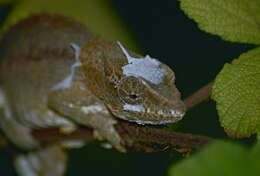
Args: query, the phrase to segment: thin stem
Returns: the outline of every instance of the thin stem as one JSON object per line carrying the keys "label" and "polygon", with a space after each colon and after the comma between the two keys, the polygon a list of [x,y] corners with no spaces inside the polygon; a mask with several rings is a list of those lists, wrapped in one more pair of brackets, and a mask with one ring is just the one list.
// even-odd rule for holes
{"label": "thin stem", "polygon": [[209,99],[209,98],[211,94],[213,83],[214,82],[210,82],[197,91],[190,96],[185,99],[184,98],[184,102],[186,105],[188,110],[192,107],[208,99]]}
{"label": "thin stem", "polygon": [[[178,148],[183,148],[196,149],[200,148],[212,140],[211,138],[203,136],[183,133],[170,131],[163,129],[156,128],[152,126],[143,126],[123,121],[120,120],[116,127],[118,132],[125,142],[125,147],[136,151],[149,152],[155,152],[162,151],[171,147]],[[62,134],[56,129],[34,130],[32,135],[39,140],[42,145],[47,145],[51,143],[58,142],[71,139],[78,139],[83,140],[87,143],[91,142],[95,140],[93,137],[91,129],[85,127],[81,127],[72,133],[68,135]]]}

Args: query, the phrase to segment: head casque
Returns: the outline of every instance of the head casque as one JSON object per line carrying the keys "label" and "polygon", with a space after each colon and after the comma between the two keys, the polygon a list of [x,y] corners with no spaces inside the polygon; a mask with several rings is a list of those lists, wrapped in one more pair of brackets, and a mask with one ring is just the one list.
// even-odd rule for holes
{"label": "head casque", "polygon": [[109,109],[113,115],[122,119],[136,122],[142,124],[158,124],[173,123],[181,119],[185,113],[186,108],[180,98],[180,94],[174,84],[175,78],[173,71],[169,67],[155,59],[153,59],[148,56],[143,58],[132,52],[128,53],[124,47],[118,42],[117,44],[112,42],[106,41],[98,37],[93,37],[82,49],[80,57],[81,64],[82,62],[81,70],[84,75],[87,86]]}

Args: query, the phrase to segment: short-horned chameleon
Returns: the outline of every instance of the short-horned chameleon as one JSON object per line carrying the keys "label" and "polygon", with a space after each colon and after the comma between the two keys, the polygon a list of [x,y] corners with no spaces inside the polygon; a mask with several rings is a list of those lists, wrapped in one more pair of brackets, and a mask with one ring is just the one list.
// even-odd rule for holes
{"label": "short-horned chameleon", "polygon": [[30,153],[17,157],[15,163],[18,173],[23,176],[28,175],[61,176],[64,171],[66,157],[61,149],[63,144],[58,144],[43,149],[30,134],[32,129],[56,127],[64,133],[70,133],[79,125],[84,125],[93,128],[96,137],[107,141],[119,151],[125,151],[124,143],[114,127],[118,118],[141,124],[160,124],[173,123],[181,119],[185,112],[185,107],[180,98],[180,94],[174,84],[175,80],[174,74],[168,66],[148,56],[143,57],[127,50],[120,42],[111,42],[93,34],[84,26],[69,18],[58,15],[39,14],[29,17],[10,28],[3,38],[0,43],[0,92],[2,113],[0,119],[1,128],[9,139],[19,147],[28,150],[35,149]]}

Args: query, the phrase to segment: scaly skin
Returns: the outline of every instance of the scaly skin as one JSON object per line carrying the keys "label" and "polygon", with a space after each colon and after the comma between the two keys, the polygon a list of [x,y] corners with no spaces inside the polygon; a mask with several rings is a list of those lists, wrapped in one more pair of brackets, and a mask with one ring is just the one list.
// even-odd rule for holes
{"label": "scaly skin", "polygon": [[[0,124],[7,137],[16,145],[24,149],[39,149],[33,153],[22,156],[16,160],[16,167],[21,175],[26,175],[27,171],[38,176],[63,176],[66,157],[62,156],[62,143],[48,149],[44,149],[31,137],[30,130],[39,128],[59,127],[63,133],[68,133],[74,130],[78,124],[84,125],[93,128],[95,136],[99,139],[106,140],[118,150],[124,152],[124,143],[114,128],[118,118],[142,124],[158,124],[173,123],[181,119],[185,112],[185,107],[180,98],[180,94],[174,84],[175,77],[170,68],[156,60],[152,60],[156,69],[163,70],[163,79],[160,83],[155,84],[141,76],[129,75],[122,69],[130,64],[126,52],[119,44],[105,40],[93,34],[85,27],[72,19],[58,15],[39,14],[28,18],[11,27],[0,43],[0,82],[2,102],[1,107],[5,112],[0,118]],[[35,169],[30,157],[40,158],[40,169]],[[53,164],[43,160],[48,155],[53,158],[59,158]],[[130,56],[142,59],[139,55],[129,52]]]}

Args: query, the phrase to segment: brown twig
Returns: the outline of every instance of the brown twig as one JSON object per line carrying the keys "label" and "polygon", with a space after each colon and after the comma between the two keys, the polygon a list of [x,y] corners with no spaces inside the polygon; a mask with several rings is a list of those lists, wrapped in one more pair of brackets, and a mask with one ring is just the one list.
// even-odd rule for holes
{"label": "brown twig", "polygon": [[144,144],[154,146],[151,148],[140,148],[132,146],[130,142],[127,147],[132,149],[136,151],[139,151],[152,152],[165,150],[167,148],[185,148],[196,149],[200,148],[212,140],[211,138],[203,136],[177,132],[172,131],[168,131],[164,129],[156,128],[152,126],[142,126],[130,123],[125,123],[121,122],[117,127],[117,131],[118,131],[120,135],[122,135],[124,139],[128,139],[128,138],[135,143],[137,142],[144,145],[145,146]]}
{"label": "brown twig", "polygon": [[186,103],[187,109],[189,109],[194,106],[202,102],[203,101],[207,100],[210,97],[213,84],[213,82],[209,82],[209,83],[205,85],[205,86],[201,88],[190,96],[185,99],[184,101],[185,105]]}
{"label": "brown twig", "polygon": [[[164,129],[152,126],[144,126],[131,123],[124,121],[119,120],[119,123],[116,124],[116,128],[118,132],[122,138],[125,142],[125,147],[132,150],[136,151],[147,152],[153,152],[162,151],[169,148],[182,149],[197,149],[213,140],[208,137],[198,135],[176,132],[172,131],[168,131]],[[34,130],[32,133],[33,135],[41,144],[46,145],[56,142],[73,139],[73,140],[78,139],[83,140],[87,143],[94,141],[91,129],[84,127],[80,127],[72,133],[68,134],[61,134],[58,129],[54,129]],[[204,100],[208,99],[211,91],[212,83],[209,83],[193,94],[184,100],[185,104],[186,104],[188,109]]]}
{"label": "brown twig", "polygon": [[[156,128],[152,126],[143,126],[123,121],[121,121],[115,126],[118,132],[125,142],[125,148],[131,149],[135,151],[150,152],[155,152],[164,150],[167,148],[175,147],[176,148],[185,148],[196,149],[201,147],[212,140],[211,138],[198,135],[188,134],[178,132],[168,131],[164,129]],[[91,129],[85,127],[81,127],[72,133],[68,135],[59,133],[60,132],[56,129],[34,130],[32,135],[36,138],[44,145],[52,143],[66,140],[77,139],[84,140],[86,143],[94,141]]]}

